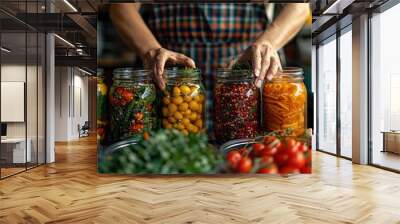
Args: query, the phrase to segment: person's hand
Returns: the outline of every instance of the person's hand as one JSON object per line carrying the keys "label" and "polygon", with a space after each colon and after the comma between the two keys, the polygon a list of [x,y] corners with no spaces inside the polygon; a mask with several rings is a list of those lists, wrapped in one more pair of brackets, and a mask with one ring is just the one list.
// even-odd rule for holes
{"label": "person's hand", "polygon": [[187,67],[195,68],[196,66],[194,61],[190,58],[182,54],[178,53],[162,48],[154,49],[148,51],[142,58],[145,68],[153,71],[154,77],[156,83],[161,89],[165,89],[165,81],[163,78],[164,67],[167,62],[171,62],[173,64],[178,64],[183,65]]}
{"label": "person's hand", "polygon": [[262,81],[266,78],[270,81],[278,71],[282,69],[280,59],[278,54],[276,50],[272,46],[269,42],[261,43],[254,43],[249,47],[236,59],[231,61],[228,66],[231,68],[234,64],[239,63],[251,62],[254,75],[256,76],[256,82],[257,86],[260,86]]}

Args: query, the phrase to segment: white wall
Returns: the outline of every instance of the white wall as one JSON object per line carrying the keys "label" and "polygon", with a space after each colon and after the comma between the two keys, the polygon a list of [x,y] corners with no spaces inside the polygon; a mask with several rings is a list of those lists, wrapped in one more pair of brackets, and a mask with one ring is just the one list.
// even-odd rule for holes
{"label": "white wall", "polygon": [[78,125],[83,125],[85,121],[88,121],[88,78],[81,72],[78,69],[70,67],[57,67],[55,72],[56,76],[55,107],[55,124],[56,128],[55,137],[55,141],[68,141],[79,138]]}
{"label": "white wall", "polygon": [[[26,82],[26,108],[21,108],[27,112],[27,120],[24,122],[7,122],[7,138],[25,138],[25,134],[29,140],[30,139],[32,155],[32,161],[35,162],[38,157],[40,164],[44,162],[44,150],[45,145],[44,140],[44,133],[45,135],[44,126],[45,124],[43,111],[44,109],[44,90],[43,88],[44,84],[43,79],[44,75],[42,72],[42,67],[30,66],[25,67],[25,64],[3,64],[1,67],[1,81],[11,81]],[[6,110],[10,108],[1,108],[1,110]],[[37,151],[39,155],[37,158]],[[27,75],[27,81],[25,80]]]}
{"label": "white wall", "polygon": [[[11,64],[7,65],[1,65],[1,81],[11,81],[26,82],[25,77],[26,73],[26,69],[25,65]],[[11,123],[7,123],[7,137],[25,137],[25,122],[13,122]],[[36,89],[28,88],[27,97],[28,97],[27,102],[33,102],[36,97]],[[35,120],[36,122],[36,114],[27,113],[28,122]],[[36,73],[36,67],[28,66],[27,68],[28,74]],[[36,85],[36,81],[32,84],[30,79],[30,84]],[[6,110],[8,108],[1,108],[2,110]],[[29,128],[34,125],[28,125]],[[35,91],[31,93],[29,90]],[[36,107],[36,102],[34,106]]]}

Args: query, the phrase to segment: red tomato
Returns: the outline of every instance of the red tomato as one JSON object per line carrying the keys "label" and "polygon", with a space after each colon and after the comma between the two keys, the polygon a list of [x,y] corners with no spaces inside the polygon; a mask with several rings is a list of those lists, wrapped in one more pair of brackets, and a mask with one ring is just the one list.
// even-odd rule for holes
{"label": "red tomato", "polygon": [[252,145],[252,150],[253,148],[252,153],[256,156],[260,156],[263,151],[265,147],[265,145],[261,143],[256,143]]}
{"label": "red tomato", "polygon": [[226,158],[228,162],[228,164],[229,164],[231,168],[236,169],[239,163],[242,158],[242,156],[238,151],[234,150],[233,150],[229,152],[228,153]]}
{"label": "red tomato", "polygon": [[311,172],[311,167],[310,166],[306,166],[302,168],[301,167],[300,172],[306,174],[310,174]]}
{"label": "red tomato", "polygon": [[280,153],[275,154],[274,159],[275,163],[279,166],[281,167],[281,166],[285,165],[289,158],[289,155],[287,153],[283,152],[278,152]]}
{"label": "red tomato", "polygon": [[264,165],[271,164],[274,162],[274,158],[271,156],[263,156],[261,159],[260,163]]}
{"label": "red tomato", "polygon": [[288,161],[288,165],[291,166],[295,167],[300,169],[305,166],[306,162],[306,159],[303,152],[297,152],[297,153],[291,156],[290,157]]}
{"label": "red tomato", "polygon": [[274,136],[265,136],[263,141],[265,145],[268,145],[275,141],[277,138]]}
{"label": "red tomato", "polygon": [[128,103],[133,100],[133,96],[134,97],[132,92],[128,90],[124,90],[122,94],[123,100],[127,102]]}
{"label": "red tomato", "polygon": [[240,173],[249,173],[251,171],[252,167],[253,163],[252,165],[252,161],[251,159],[247,157],[243,157],[240,161],[238,165],[237,170]]}
{"label": "red tomato", "polygon": [[284,146],[281,141],[277,140],[279,141],[275,144],[275,147],[279,150],[277,151],[284,150]]}
{"label": "red tomato", "polygon": [[290,166],[286,166],[282,167],[279,171],[279,173],[284,174],[296,174],[300,172],[300,170],[298,168]]}
{"label": "red tomato", "polygon": [[272,165],[265,167],[262,168],[257,171],[257,173],[262,174],[276,174],[278,173],[278,169],[276,165],[272,164]]}
{"label": "red tomato", "polygon": [[261,152],[261,156],[271,156],[275,155],[278,151],[279,150],[275,147],[269,148],[271,147],[265,147],[265,149]]}
{"label": "red tomato", "polygon": [[286,150],[288,154],[293,155],[297,153],[299,151],[300,143],[293,139],[288,139],[286,142]]}
{"label": "red tomato", "polygon": [[98,135],[100,136],[104,136],[104,132],[105,132],[104,128],[101,127],[100,126],[97,130]]}
{"label": "red tomato", "polygon": [[306,144],[300,144],[299,149],[299,151],[303,152],[307,152],[309,148]]}
{"label": "red tomato", "polygon": [[125,88],[123,87],[117,87],[115,90],[115,91],[119,96],[123,96],[122,95],[125,90]]}
{"label": "red tomato", "polygon": [[243,147],[243,148],[238,149],[238,152],[243,156],[247,156],[248,152],[248,150],[247,149]]}
{"label": "red tomato", "polygon": [[143,115],[144,116],[142,112],[137,112],[135,115],[135,119],[139,121],[143,119]]}
{"label": "red tomato", "polygon": [[143,129],[143,124],[135,123],[133,122],[131,125],[130,130],[132,133],[136,133],[140,132],[141,129]]}

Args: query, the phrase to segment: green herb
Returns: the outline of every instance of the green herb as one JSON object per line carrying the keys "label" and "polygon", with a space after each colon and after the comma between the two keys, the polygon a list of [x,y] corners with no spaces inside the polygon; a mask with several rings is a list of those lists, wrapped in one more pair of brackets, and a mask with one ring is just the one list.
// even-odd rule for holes
{"label": "green herb", "polygon": [[232,70],[250,70],[252,69],[252,65],[250,61],[245,61],[247,62],[237,63],[239,62],[235,63],[232,67]]}
{"label": "green herb", "polygon": [[147,140],[141,140],[138,144],[127,147],[117,153],[105,157],[109,158],[99,164],[100,172],[105,173],[134,174],[208,174],[217,173],[222,163],[222,158],[209,143],[205,134],[190,134],[186,136],[174,129],[169,129],[151,133],[151,137]]}

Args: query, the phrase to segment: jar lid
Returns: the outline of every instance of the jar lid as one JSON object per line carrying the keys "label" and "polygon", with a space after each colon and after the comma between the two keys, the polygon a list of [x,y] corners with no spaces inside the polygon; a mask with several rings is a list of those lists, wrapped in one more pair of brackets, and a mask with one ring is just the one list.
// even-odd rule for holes
{"label": "jar lid", "polygon": [[150,78],[150,74],[151,74],[150,70],[143,70],[131,68],[127,67],[128,68],[118,68],[113,70],[113,78],[116,79],[123,79],[127,80],[134,79],[146,79]]}

